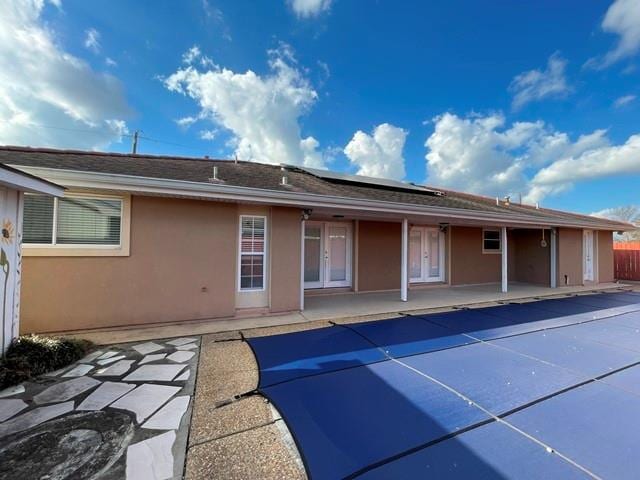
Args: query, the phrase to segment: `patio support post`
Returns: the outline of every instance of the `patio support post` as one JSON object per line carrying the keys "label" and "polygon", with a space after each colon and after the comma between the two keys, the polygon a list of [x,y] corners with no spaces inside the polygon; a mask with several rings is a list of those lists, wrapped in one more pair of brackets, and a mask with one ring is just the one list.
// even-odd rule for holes
{"label": "patio support post", "polygon": [[404,218],[402,221],[401,250],[401,301],[405,302],[407,301],[408,279],[408,273],[407,269],[408,259],[408,219]]}
{"label": "patio support post", "polygon": [[304,270],[305,248],[305,222],[304,217],[301,222],[301,240],[300,238],[301,245],[300,250],[301,254],[300,261],[300,311],[304,311]]}
{"label": "patio support post", "polygon": [[501,291],[506,294],[508,290],[508,259],[507,236],[507,228],[502,226],[501,231],[501,257],[502,269],[501,267],[502,274]]}
{"label": "patio support post", "polygon": [[550,288],[557,288],[557,247],[556,232],[556,228],[551,227],[550,232]]}

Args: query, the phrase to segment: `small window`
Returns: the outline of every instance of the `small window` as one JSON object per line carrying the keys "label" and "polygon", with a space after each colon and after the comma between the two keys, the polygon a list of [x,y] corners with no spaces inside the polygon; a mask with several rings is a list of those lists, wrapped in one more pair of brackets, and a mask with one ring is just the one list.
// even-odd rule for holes
{"label": "small window", "polygon": [[483,242],[482,249],[483,253],[501,253],[501,245],[500,230],[490,229],[483,229]]}
{"label": "small window", "polygon": [[59,199],[41,195],[31,194],[25,194],[24,201],[23,243],[27,245],[54,246],[68,246],[117,247],[121,246],[121,239],[123,208],[123,202],[122,198],[83,196],[69,196]]}
{"label": "small window", "polygon": [[266,218],[258,216],[240,216],[240,261],[239,284],[240,290],[244,291],[249,290],[263,290],[265,286],[265,268]]}

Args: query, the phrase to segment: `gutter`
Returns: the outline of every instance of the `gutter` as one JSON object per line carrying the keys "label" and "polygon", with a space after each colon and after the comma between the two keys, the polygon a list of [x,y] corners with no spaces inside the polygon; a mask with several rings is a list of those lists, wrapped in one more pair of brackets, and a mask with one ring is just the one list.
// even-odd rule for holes
{"label": "gutter", "polygon": [[491,226],[501,226],[522,225],[540,227],[561,227],[584,228],[619,231],[632,228],[616,222],[581,223],[562,218],[544,219],[537,217],[506,212],[496,213],[445,207],[438,207],[374,200],[365,200],[348,197],[338,197],[307,193],[290,192],[228,185],[128,175],[91,172],[17,165],[12,166],[28,173],[42,177],[71,188],[80,188],[114,190],[137,194],[149,194],[169,196],[258,203],[263,204],[304,208],[328,208],[396,214],[402,216],[426,216],[450,219],[492,221]]}

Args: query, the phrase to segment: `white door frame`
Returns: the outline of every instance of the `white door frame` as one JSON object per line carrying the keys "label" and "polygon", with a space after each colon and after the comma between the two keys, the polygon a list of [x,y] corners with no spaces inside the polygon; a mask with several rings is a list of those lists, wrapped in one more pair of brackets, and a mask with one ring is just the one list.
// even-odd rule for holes
{"label": "white door frame", "polygon": [[[349,222],[335,222],[307,221],[304,228],[316,226],[320,228],[320,269],[319,280],[314,282],[304,282],[304,289],[348,287],[352,287],[352,247],[353,237],[352,224]],[[330,281],[330,262],[331,256],[329,236],[329,231],[332,226],[342,227],[346,229],[346,265],[345,280],[335,281]],[[305,267],[303,258],[303,272]]]}
{"label": "white door frame", "polygon": [[594,239],[595,235],[593,230],[583,230],[583,281],[587,282],[591,282],[595,281],[595,244]]}
{"label": "white door frame", "polygon": [[[421,231],[421,250],[420,254],[422,262],[421,265],[421,276],[410,278],[410,283],[419,283],[440,282],[444,281],[445,275],[445,235],[438,227],[416,226],[412,226],[411,231]],[[434,231],[438,233],[438,249],[439,275],[436,277],[430,277],[428,274],[429,266],[429,262],[431,254],[428,240],[429,236],[429,233]]]}

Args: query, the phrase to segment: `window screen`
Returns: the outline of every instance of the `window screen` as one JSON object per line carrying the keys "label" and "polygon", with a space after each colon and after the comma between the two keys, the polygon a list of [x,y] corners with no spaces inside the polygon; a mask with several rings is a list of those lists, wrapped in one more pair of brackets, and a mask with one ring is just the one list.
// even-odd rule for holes
{"label": "window screen", "polygon": [[71,196],[58,199],[41,195],[29,195],[25,196],[23,230],[23,242],[29,244],[62,245],[94,245],[117,246],[120,242],[123,203],[121,199],[102,198]]}
{"label": "window screen", "polygon": [[266,221],[265,217],[241,216],[240,247],[240,290],[264,289],[264,274],[265,270],[264,266],[265,254],[265,225]]}
{"label": "window screen", "polygon": [[42,244],[51,244],[53,241],[53,228],[54,198],[49,196],[29,194],[25,194],[24,199],[23,222],[23,243]]}

